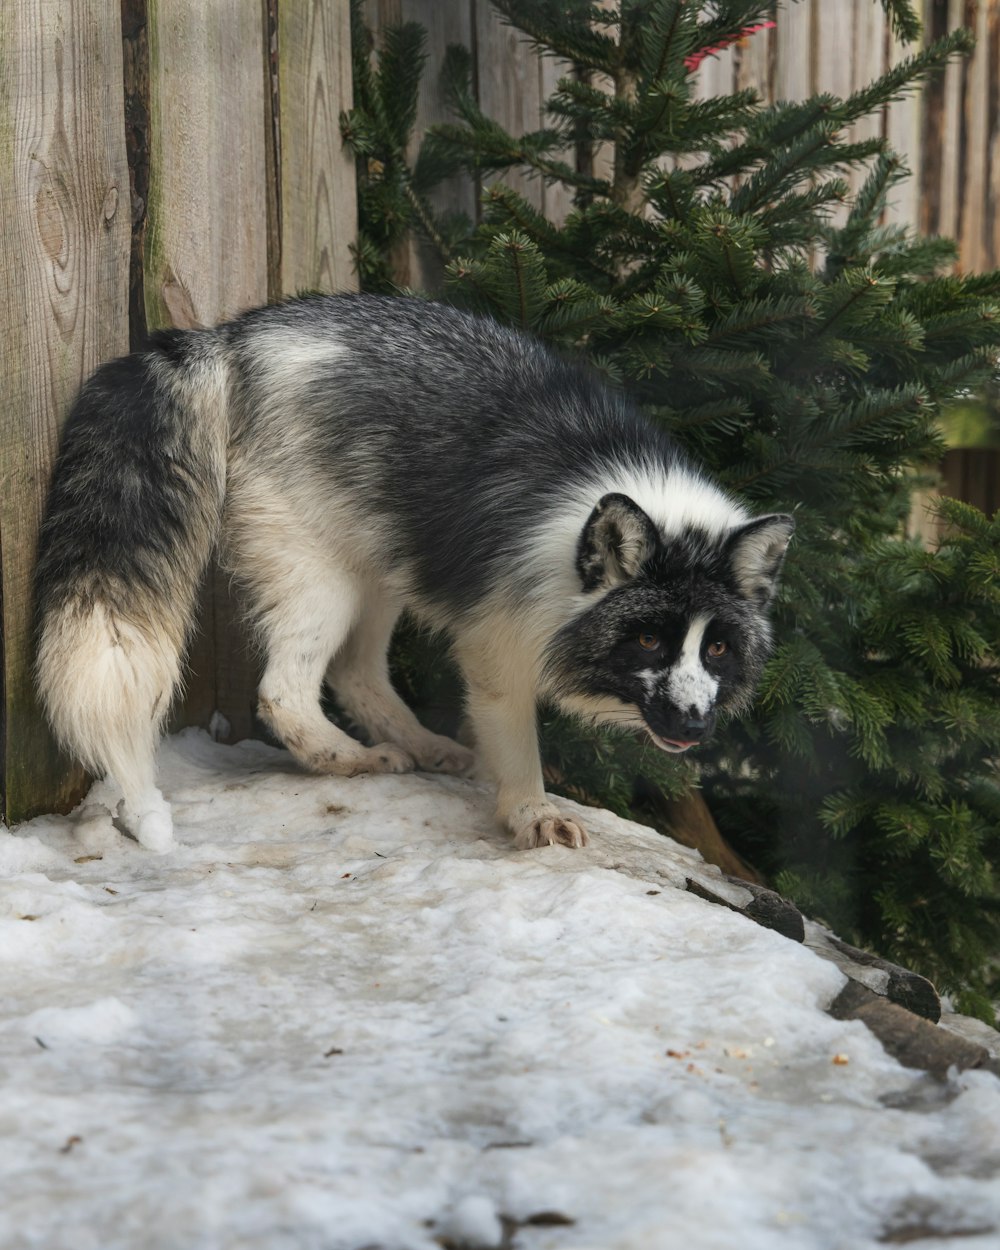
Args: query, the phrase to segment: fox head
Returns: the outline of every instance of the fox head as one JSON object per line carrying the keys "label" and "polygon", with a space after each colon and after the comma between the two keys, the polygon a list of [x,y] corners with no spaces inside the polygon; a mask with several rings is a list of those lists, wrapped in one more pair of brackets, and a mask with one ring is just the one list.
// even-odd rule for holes
{"label": "fox head", "polygon": [[556,634],[548,658],[549,686],[561,706],[596,722],[645,730],[660,749],[680,753],[710,737],[719,714],[742,711],[749,703],[771,644],[768,610],[795,522],[789,515],[773,514],[738,523],[719,534],[692,527],[665,538],[646,513],[628,496],[612,492],[598,502],[579,536],[576,565],[583,592],[595,600]]}

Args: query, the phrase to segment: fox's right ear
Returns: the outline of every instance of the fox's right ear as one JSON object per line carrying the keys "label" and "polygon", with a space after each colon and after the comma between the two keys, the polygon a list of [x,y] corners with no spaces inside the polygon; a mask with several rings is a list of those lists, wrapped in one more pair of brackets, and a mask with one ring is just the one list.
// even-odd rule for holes
{"label": "fox's right ear", "polygon": [[643,563],[653,552],[659,543],[657,531],[647,514],[629,497],[619,493],[609,493],[601,498],[585,524],[577,547],[577,568],[584,591],[618,585],[634,577]]}

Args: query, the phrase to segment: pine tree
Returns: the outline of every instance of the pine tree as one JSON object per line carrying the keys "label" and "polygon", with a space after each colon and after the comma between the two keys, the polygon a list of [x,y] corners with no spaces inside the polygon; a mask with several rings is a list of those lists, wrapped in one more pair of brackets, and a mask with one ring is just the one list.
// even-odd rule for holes
{"label": "pine tree", "polygon": [[[908,171],[883,138],[851,139],[850,125],[919,86],[972,43],[960,30],[903,61],[876,82],[843,100],[826,94],[796,103],[763,104],[752,90],[696,101],[690,69],[701,55],[782,14],[764,0],[622,0],[614,11],[582,0],[493,0],[496,8],[543,52],[574,64],[547,104],[547,127],[511,136],[476,104],[467,52],[451,48],[443,72],[456,120],[428,135],[413,169],[401,174],[406,227],[430,237],[447,261],[444,297],[526,329],[561,348],[584,353],[613,384],[627,386],[648,412],[758,511],[795,511],[798,527],[775,616],[777,645],[752,716],[724,727],[715,746],[701,754],[701,782],[711,808],[732,843],[812,913],[849,935],[926,972],[984,1016],[998,990],[1000,814],[1000,521],[953,502],[943,506],[946,539],[932,552],[904,536],[915,489],[942,451],[937,415],[952,397],[985,386],[996,369],[1000,332],[1000,274],[955,276],[953,245],[882,221],[887,200]],[[692,782],[689,764],[600,744],[553,718],[547,723],[549,757],[565,786],[624,806],[636,771],[675,793]],[[485,185],[479,226],[437,223],[424,197],[435,180],[462,167]],[[564,221],[549,220],[492,175],[513,167],[572,188],[575,206]],[[377,136],[378,92],[363,78],[347,134]],[[385,252],[369,232],[358,250],[363,278],[386,290],[391,275],[369,259]],[[908,0],[882,0],[897,33],[914,40],[920,29]],[[368,182],[361,212],[370,232],[377,229],[379,202]],[[593,157],[600,144],[613,149],[605,177]],[[853,195],[843,173],[859,167],[867,173]],[[402,170],[403,128],[390,139]]]}

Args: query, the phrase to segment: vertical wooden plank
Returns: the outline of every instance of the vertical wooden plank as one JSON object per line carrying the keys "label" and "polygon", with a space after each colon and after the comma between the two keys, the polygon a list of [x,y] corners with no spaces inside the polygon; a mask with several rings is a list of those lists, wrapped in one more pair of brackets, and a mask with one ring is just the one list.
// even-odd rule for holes
{"label": "vertical wooden plank", "polygon": [[[150,74],[150,180],[144,282],[148,327],[208,325],[265,302],[268,295],[268,232],[264,21],[259,0],[150,0],[148,19]],[[202,628],[192,647],[187,698],[175,717],[182,723],[207,724],[215,710],[222,713],[232,730],[221,737],[238,738],[250,733],[255,703],[256,674],[230,598],[228,579],[211,571],[203,598]]]}
{"label": "vertical wooden plank", "polygon": [[735,44],[705,57],[693,73],[693,98],[701,100],[732,93],[735,88],[737,57],[737,46]]}
{"label": "vertical wooden plank", "polygon": [[[882,74],[884,66],[885,16],[881,7],[869,0],[837,0],[835,4],[815,5],[813,33],[813,91],[828,92],[842,98],[865,86]],[[882,136],[885,121],[882,111],[860,119],[850,128],[848,138],[853,142]],[[868,168],[851,168],[843,172],[853,195],[868,176]],[[841,224],[847,219],[849,204],[836,207],[830,216],[834,224]]]}
{"label": "vertical wooden plank", "polygon": [[[692,100],[706,100],[717,96],[730,94],[735,90],[742,50],[742,40],[716,52],[706,56],[691,73]],[[703,158],[701,153],[686,153],[672,163],[681,169],[698,165]],[[738,178],[728,178],[725,183],[732,192],[738,184]]]}
{"label": "vertical wooden plank", "polygon": [[[822,4],[811,3],[808,7],[812,10],[812,26],[810,34],[810,58],[812,70],[812,91],[830,92],[840,97],[849,96],[852,86],[852,55],[855,45],[855,0],[828,0]],[[861,0],[870,6],[872,0]]]}
{"label": "vertical wooden plank", "polygon": [[342,144],[338,117],[351,103],[350,0],[282,0],[278,6],[278,47],[280,92],[281,286],[286,295],[308,290],[330,292],[356,288],[356,278],[349,248],[358,234],[354,161]]}
{"label": "vertical wooden plank", "polygon": [[260,0],[263,37],[264,69],[264,134],[267,234],[267,289],[269,302],[277,302],[283,295],[282,275],[281,190],[281,151],[278,28],[278,0]]}
{"label": "vertical wooden plank", "polygon": [[976,49],[964,67],[962,110],[962,163],[959,173],[962,192],[959,210],[959,227],[958,234],[961,268],[979,272],[988,268],[985,218],[989,172],[988,116],[989,108],[989,53],[987,0],[968,0],[965,7],[964,20],[976,33]]}
{"label": "vertical wooden plank", "polygon": [[[850,91],[856,91],[866,87],[884,73],[886,68],[887,26],[884,9],[868,0],[854,0],[853,39]],[[858,121],[852,129],[853,139],[860,141],[888,136],[892,109],[908,110],[910,115],[919,108],[919,98],[909,97]],[[915,177],[893,191],[891,211],[897,212],[902,204],[909,210],[917,191]],[[864,180],[864,172],[854,172],[851,177],[852,189],[856,189]]]}
{"label": "vertical wooden plank", "polygon": [[[464,45],[475,57],[474,34],[471,14],[472,0],[365,0],[365,19],[372,33],[376,49],[380,47],[385,28],[405,22],[415,22],[425,30],[425,62],[418,96],[416,121],[406,157],[411,163],[416,160],[420,144],[428,128],[437,123],[456,120],[446,104],[440,82],[442,64],[449,44]],[[443,266],[436,250],[415,236],[393,261],[396,282],[420,289],[437,290],[442,282]],[[430,194],[430,202],[437,212],[464,213],[473,223],[477,218],[479,191],[476,180],[461,173],[446,180]]]}
{"label": "vertical wooden plank", "polygon": [[[856,91],[868,86],[885,72],[887,23],[884,9],[870,0],[853,0],[853,44],[851,52],[851,70],[850,91]],[[876,115],[859,120],[854,129],[855,138],[862,139],[877,137],[883,133],[884,118]]]}
{"label": "vertical wooden plank", "polygon": [[[464,46],[472,54],[475,74],[475,32],[472,17],[472,0],[378,0],[383,27],[389,22],[415,22],[425,30],[425,63],[418,96],[416,119],[407,155],[411,163],[417,159],[419,148],[427,129],[433,125],[458,120],[448,106],[441,84],[441,72],[448,45]],[[439,290],[443,279],[443,262],[436,249],[422,238],[414,236],[398,267],[398,280],[417,289]],[[478,217],[479,187],[477,179],[463,173],[446,179],[430,193],[431,208],[440,213],[462,213],[473,223]]]}
{"label": "vertical wooden plank", "polygon": [[987,39],[981,53],[988,58],[989,74],[987,129],[987,160],[988,182],[986,190],[986,263],[989,268],[1000,267],[1000,4],[995,0],[989,7]]}
{"label": "vertical wooden plank", "polygon": [[[440,74],[447,48],[453,44],[464,46],[476,55],[471,0],[402,0],[400,20],[417,22],[425,29],[427,37],[425,48],[427,56],[418,99],[414,134],[409,153],[410,159],[415,161],[420,142],[428,127],[441,122],[457,120],[447,105],[441,85]],[[446,180],[431,195],[431,204],[437,212],[463,213],[474,223],[478,217],[479,189],[477,181],[468,175],[461,174]],[[411,283],[434,290],[440,286],[443,273],[442,261],[430,244],[415,239],[410,252]]]}
{"label": "vertical wooden plank", "polygon": [[[448,45],[462,45],[475,55],[475,39],[470,0],[401,0],[400,21],[417,22],[426,32],[426,61],[419,94],[414,132],[415,143],[410,155],[415,158],[420,139],[430,126],[441,122],[457,120],[446,104],[440,81],[440,73]],[[464,212],[475,219],[478,192],[470,179],[453,179],[443,184],[434,201],[437,208]]]}
{"label": "vertical wooden plank", "polygon": [[149,67],[146,0],[121,0],[124,112],[126,156],[128,164],[131,213],[131,246],[129,280],[129,342],[131,350],[139,350],[147,336],[143,279],[149,173]]}
{"label": "vertical wooden plank", "polygon": [[779,10],[776,28],[773,33],[775,54],[774,79],[775,100],[799,100],[807,98],[813,91],[812,59],[813,45],[812,31],[814,14],[814,6],[810,3],[796,3]]}
{"label": "vertical wooden plank", "polygon": [[[607,141],[595,145],[592,159],[594,176],[611,183],[614,177],[614,143]],[[593,86],[613,94],[614,86],[610,76],[596,73],[593,77]],[[601,9],[615,11],[620,0],[595,0],[595,7]],[[602,25],[598,28],[610,36],[615,35],[616,27]]]}
{"label": "vertical wooden plank", "polygon": [[363,10],[365,22],[377,40],[379,34],[386,26],[398,24],[401,20],[401,0],[364,0]]}
{"label": "vertical wooden plank", "polygon": [[[961,60],[953,60],[945,70],[943,102],[941,157],[937,172],[939,213],[935,233],[957,238],[959,231],[959,208],[961,197],[959,182],[959,171],[961,163],[961,94],[964,69]],[[963,0],[949,0],[947,30],[953,29],[961,24],[964,10]]]}
{"label": "vertical wooden plank", "polygon": [[[560,79],[573,76],[573,64],[566,60],[550,56],[537,57],[539,77],[539,91],[542,110],[555,91]],[[573,190],[560,182],[542,186],[542,206],[547,219],[561,225],[573,207]],[[577,155],[571,148],[560,157],[573,167]],[[541,125],[548,125],[551,120],[543,111],[541,118]],[[526,55],[534,55],[530,47],[525,47]]]}
{"label": "vertical wooden plank", "polygon": [[[542,104],[536,58],[522,33],[503,23],[499,15],[486,0],[477,0],[475,11],[475,32],[479,101],[481,108],[514,136],[540,128],[542,119]],[[518,168],[491,177],[491,182],[502,182],[516,190],[533,207],[541,211],[543,205],[543,183],[539,177]]]}
{"label": "vertical wooden plank", "polygon": [[102,361],[128,350],[129,186],[124,134],[121,31],[118,0],[23,0],[0,7],[0,370],[4,379],[0,407],[0,583],[2,590],[3,718],[2,726],[4,817],[9,823],[74,801],[84,777],[56,755],[31,691],[31,597],[36,538],[62,422],[80,382]]}
{"label": "vertical wooden plank", "polygon": [[[775,57],[775,42],[774,27],[754,33],[740,40],[734,49],[733,80],[732,91],[754,89],[765,104],[773,103],[775,97],[773,76]],[[738,174],[730,180],[734,190],[740,185],[742,178]]]}
{"label": "vertical wooden plank", "polygon": [[991,516],[1000,506],[1000,451],[988,448],[950,449],[945,455],[942,467],[941,494],[964,500]]}
{"label": "vertical wooden plank", "polygon": [[[830,93],[842,99],[850,95],[853,85],[852,53],[855,45],[855,0],[827,0],[827,4],[813,5],[813,20],[811,36],[812,92]],[[829,213],[830,224],[838,228],[845,223],[849,212],[849,204],[843,203],[832,208]],[[850,189],[855,190],[859,180],[859,170],[850,169],[843,172]],[[871,0],[861,0],[869,5]]]}
{"label": "vertical wooden plank", "polygon": [[267,222],[265,176],[263,35],[260,6],[255,0],[216,0],[207,6],[199,0],[149,0],[151,167],[145,292],[147,316],[151,329],[188,320],[207,325],[265,301],[267,291]]}
{"label": "vertical wooden plank", "polygon": [[[920,103],[919,144],[919,169],[914,168],[918,189],[918,214],[915,222],[922,234],[931,235],[940,234],[941,202],[941,166],[945,141],[944,120],[945,76],[939,75],[931,79],[925,87]],[[924,22],[924,41],[928,44],[943,36],[947,30],[949,0],[924,0],[922,17]],[[895,147],[896,141],[893,126],[896,114],[891,108],[888,117],[887,134]],[[894,50],[891,42],[887,46],[887,60],[890,65],[894,59]]]}
{"label": "vertical wooden plank", "polygon": [[741,41],[735,52],[734,79],[734,90],[755,89],[765,102],[770,103],[775,99],[773,77],[775,50],[775,30],[772,28],[757,32]]}

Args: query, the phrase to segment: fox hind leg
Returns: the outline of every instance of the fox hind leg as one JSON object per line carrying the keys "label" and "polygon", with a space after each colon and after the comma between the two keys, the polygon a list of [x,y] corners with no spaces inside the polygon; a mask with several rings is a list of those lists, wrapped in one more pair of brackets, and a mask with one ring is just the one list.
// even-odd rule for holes
{"label": "fox hind leg", "polygon": [[320,703],[322,677],[331,656],[341,649],[359,614],[362,594],[356,578],[347,571],[305,554],[293,560],[263,560],[250,566],[271,570],[266,582],[259,576],[248,583],[253,613],[267,658],[259,693],[259,714],[295,757],[309,771],[347,776],[363,773],[397,773],[412,770],[414,761],[407,753],[389,742],[367,747],[343,732],[325,716]]}
{"label": "fox hind leg", "polygon": [[412,757],[420,770],[460,774],[470,772],[474,762],[473,753],[448,737],[433,733],[422,725],[393,688],[388,671],[388,648],[399,613],[399,606],[387,596],[369,587],[365,597],[364,610],[344,646],[334,657],[327,669],[326,680],[351,719],[375,741],[384,739],[395,744]]}
{"label": "fox hind leg", "polygon": [[[46,613],[40,635],[36,669],[40,691],[56,736],[97,776],[110,775],[117,783],[113,807],[122,794],[121,820],[142,846],[162,854],[174,845],[169,805],[156,785],[155,757],[162,724],[180,676],[179,657],[184,622],[174,619],[169,630],[158,618],[157,607],[108,583],[88,597],[72,596]],[[105,806],[96,795],[91,806]],[[105,785],[100,793],[110,795],[113,791]]]}

